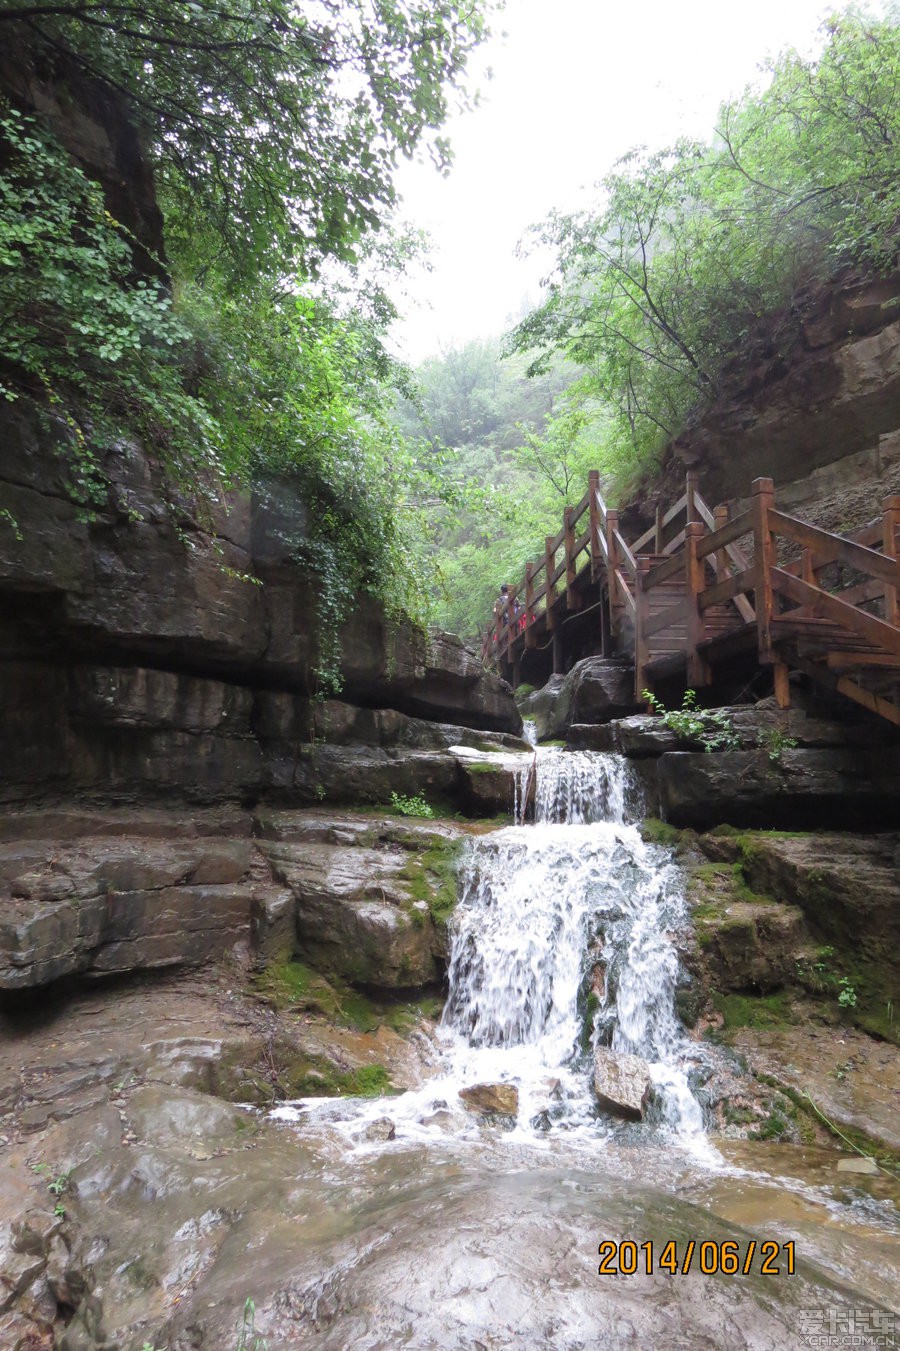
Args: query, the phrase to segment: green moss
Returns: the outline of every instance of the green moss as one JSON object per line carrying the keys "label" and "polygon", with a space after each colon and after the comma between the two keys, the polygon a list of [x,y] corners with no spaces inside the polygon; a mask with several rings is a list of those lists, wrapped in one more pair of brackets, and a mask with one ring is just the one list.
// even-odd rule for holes
{"label": "green moss", "polygon": [[254,978],[254,988],[278,1009],[308,1012],[319,1015],[336,1025],[363,1032],[370,1032],[385,1024],[399,1031],[410,1028],[423,1018],[439,1016],[442,1003],[440,999],[427,996],[416,1001],[372,997],[353,987],[333,974],[327,977],[298,962],[272,964]]}
{"label": "green moss", "polygon": [[783,1113],[774,1109],[769,1116],[761,1123],[759,1127],[749,1133],[749,1138],[756,1140],[780,1140],[793,1137],[793,1132],[789,1121]]}
{"label": "green moss", "polygon": [[377,1064],[369,1065],[348,1071],[342,1071],[323,1057],[311,1056],[299,1056],[281,1068],[279,1075],[279,1085],[285,1098],[295,1098],[313,1096],[350,1096],[373,1097],[385,1095],[394,1092],[389,1073],[383,1065]]}
{"label": "green moss", "polygon": [[823,1128],[843,1146],[849,1146],[855,1152],[874,1159],[880,1167],[896,1175],[900,1173],[900,1152],[889,1146],[883,1141],[849,1124],[837,1124],[817,1108],[811,1098],[767,1073],[759,1073],[755,1076],[761,1082],[778,1090],[795,1107],[794,1117],[798,1125],[804,1143],[817,1143],[819,1130]]}
{"label": "green moss", "polygon": [[756,996],[732,993],[725,995],[712,991],[712,1002],[723,1018],[725,1032],[729,1032],[743,1027],[760,1028],[778,1027],[795,1021],[791,1012],[789,995],[785,990],[764,996]]}
{"label": "green moss", "polygon": [[319,1013],[336,1020],[341,1013],[341,999],[333,984],[320,973],[300,962],[292,961],[271,964],[253,978],[253,986],[278,1010],[294,1009]]}
{"label": "green moss", "polygon": [[536,687],[527,683],[522,683],[515,688],[514,693],[514,699],[518,702],[527,698],[534,693]]}
{"label": "green moss", "polygon": [[401,876],[407,884],[414,900],[425,902],[435,925],[446,926],[458,900],[457,879],[457,866],[462,842],[455,841],[435,841],[426,850],[411,855],[401,870]]}
{"label": "green moss", "polygon": [[657,818],[648,817],[642,821],[639,828],[642,839],[647,843],[673,847],[681,841],[682,835],[681,831]]}
{"label": "green moss", "polygon": [[593,1036],[596,1015],[600,1007],[600,998],[592,991],[587,994],[582,1024],[581,1041],[582,1051],[587,1052],[590,1048]]}
{"label": "green moss", "polygon": [[541,740],[539,745],[543,748],[565,748],[567,742],[563,739],[550,739],[548,740]]}

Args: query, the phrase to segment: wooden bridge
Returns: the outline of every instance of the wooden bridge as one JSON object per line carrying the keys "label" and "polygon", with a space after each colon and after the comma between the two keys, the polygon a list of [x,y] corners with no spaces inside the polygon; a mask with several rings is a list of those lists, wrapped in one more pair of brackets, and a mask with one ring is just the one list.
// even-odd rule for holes
{"label": "wooden bridge", "polygon": [[900,726],[900,563],[900,494],[884,499],[880,516],[851,535],[834,534],[776,509],[772,479],[755,480],[749,508],[734,516],[727,504],[711,510],[700,495],[694,473],[687,474],[685,492],[668,511],[657,510],[654,526],[630,542],[620,531],[618,512],[607,508],[600,491],[598,472],[591,472],[585,497],[575,506],[565,508],[561,532],[546,538],[543,559],[527,565],[524,577],[495,608],[493,620],[483,636],[483,656],[515,684],[535,666],[534,654],[552,648],[552,670],[564,670],[567,625],[576,633],[582,650],[634,661],[636,703],[644,690],[674,680],[693,687],[710,686],[769,667],[779,706],[790,705],[790,671],[800,672]]}

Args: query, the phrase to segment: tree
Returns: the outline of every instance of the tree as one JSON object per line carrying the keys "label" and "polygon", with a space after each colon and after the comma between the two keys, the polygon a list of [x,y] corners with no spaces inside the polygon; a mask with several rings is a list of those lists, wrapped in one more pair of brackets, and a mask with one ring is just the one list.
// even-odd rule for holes
{"label": "tree", "polygon": [[878,22],[854,10],[828,21],[823,51],[813,61],[788,52],[770,66],[770,84],[721,109],[716,137],[709,143],[684,140],[662,151],[633,151],[603,180],[597,209],[552,217],[536,233],[557,252],[556,270],[542,305],[520,322],[508,340],[509,351],[532,354],[532,370],[542,370],[551,355],[563,354],[582,369],[581,389],[610,413],[598,455],[623,480],[654,467],[660,448],[703,412],[717,393],[723,368],[765,319],[769,342],[786,342],[795,332],[794,296],[802,285],[823,284],[847,264],[885,270],[896,264],[900,218],[900,9]]}
{"label": "tree", "polygon": [[57,0],[6,0],[0,7],[0,43],[6,48],[8,81],[17,65],[31,77],[85,78],[123,100],[156,171],[169,249],[190,276],[218,269],[232,284],[267,273],[314,272],[324,257],[354,258],[360,238],[388,218],[396,200],[392,176],[397,159],[426,142],[439,170],[449,163],[449,146],[438,133],[471,51],[486,33],[483,0],[234,0]]}

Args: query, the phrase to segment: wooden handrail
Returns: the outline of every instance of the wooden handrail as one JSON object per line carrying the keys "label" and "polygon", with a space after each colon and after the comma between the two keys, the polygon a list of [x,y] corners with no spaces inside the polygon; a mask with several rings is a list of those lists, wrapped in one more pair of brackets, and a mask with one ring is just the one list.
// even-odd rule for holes
{"label": "wooden handrail", "polygon": [[575,507],[571,509],[571,521],[573,526],[578,522],[583,514],[588,510],[590,498],[590,493],[587,491],[580,501]]}
{"label": "wooden handrail", "polygon": [[[780,568],[774,566],[771,570],[771,582],[773,589],[802,606],[809,606],[815,615],[832,620],[843,627],[854,630],[875,646],[896,654],[900,657],[900,629],[842,600],[838,597],[789,574]],[[790,620],[791,615],[771,617],[773,623]]]}
{"label": "wooden handrail", "polygon": [[715,584],[704,589],[701,593],[699,603],[702,611],[724,603],[756,588],[757,574],[755,566],[741,572],[734,574]]}
{"label": "wooden handrail", "polygon": [[726,526],[707,535],[698,544],[698,555],[702,558],[729,544],[752,531],[752,519],[750,511],[746,511],[729,521]]}
{"label": "wooden handrail", "polygon": [[891,585],[900,583],[897,561],[844,537],[832,534],[772,508],[768,513],[769,528],[815,550],[819,568],[831,562],[841,561]]}
{"label": "wooden handrail", "polygon": [[685,558],[683,554],[675,554],[662,563],[652,567],[646,575],[644,581],[645,590],[649,590],[683,571],[685,564]]}

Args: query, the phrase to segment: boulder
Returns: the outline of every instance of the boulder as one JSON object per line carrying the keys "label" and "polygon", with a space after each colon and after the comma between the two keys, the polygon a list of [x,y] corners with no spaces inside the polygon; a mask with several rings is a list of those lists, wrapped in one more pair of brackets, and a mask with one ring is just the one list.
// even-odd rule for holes
{"label": "boulder", "polygon": [[634,696],[634,678],[633,667],[619,660],[590,656],[578,662],[566,676],[553,676],[541,691],[537,691],[520,705],[522,716],[535,722],[539,741],[564,737],[571,723],[590,724],[604,723],[631,713],[637,706]]}
{"label": "boulder", "polygon": [[553,709],[566,678],[563,674],[555,674],[550,676],[544,686],[534,691],[524,699],[519,701],[518,705],[522,720],[534,722],[538,739],[542,740],[551,738],[552,734],[548,729],[551,724]]}
{"label": "boulder", "polygon": [[593,1086],[598,1102],[603,1109],[616,1115],[635,1120],[642,1120],[650,1100],[652,1086],[649,1064],[641,1057],[599,1046],[595,1051]]}
{"label": "boulder", "polygon": [[395,1138],[395,1124],[389,1117],[380,1117],[368,1123],[359,1134],[357,1138],[366,1142],[389,1142]]}
{"label": "boulder", "polygon": [[536,787],[535,758],[532,748],[525,754],[496,754],[472,752],[458,746],[453,750],[459,767],[465,810],[475,817],[490,817],[501,814],[508,814],[521,821],[533,806]]}
{"label": "boulder", "polygon": [[459,1091],[459,1097],[466,1111],[482,1117],[501,1116],[516,1118],[518,1111],[519,1094],[516,1086],[504,1083],[488,1083],[468,1086]]}

